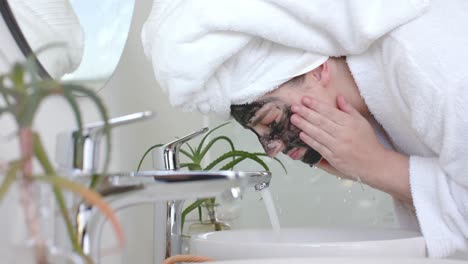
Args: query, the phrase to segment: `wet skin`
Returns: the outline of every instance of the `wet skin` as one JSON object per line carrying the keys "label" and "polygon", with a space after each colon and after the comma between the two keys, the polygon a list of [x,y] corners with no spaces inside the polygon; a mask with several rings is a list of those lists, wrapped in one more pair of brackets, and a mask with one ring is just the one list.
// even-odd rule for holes
{"label": "wet skin", "polygon": [[301,161],[312,166],[316,164],[322,158],[320,154],[311,148],[299,138],[300,130],[289,121],[292,115],[291,106],[280,99],[273,97],[261,101],[257,101],[249,104],[241,105],[231,105],[231,115],[244,127],[254,132],[257,136],[266,153],[271,157],[276,156],[280,151],[293,159]]}

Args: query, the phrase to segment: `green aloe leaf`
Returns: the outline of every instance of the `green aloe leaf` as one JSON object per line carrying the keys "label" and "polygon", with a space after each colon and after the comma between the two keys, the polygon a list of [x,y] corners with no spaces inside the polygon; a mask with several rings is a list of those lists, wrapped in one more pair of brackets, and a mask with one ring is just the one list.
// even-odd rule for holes
{"label": "green aloe leaf", "polygon": [[246,159],[246,157],[242,157],[240,158],[234,159],[234,160],[226,164],[219,169],[221,170],[231,170],[235,167],[234,166]]}
{"label": "green aloe leaf", "polygon": [[188,143],[190,142],[185,142],[184,145],[187,145],[191,152],[193,157],[197,156],[196,155],[196,152],[193,147]]}
{"label": "green aloe leaf", "polygon": [[[110,156],[109,154],[111,146],[110,129],[107,113],[103,103],[94,91],[78,85],[69,83],[65,84],[51,79],[41,79],[38,74],[37,54],[56,46],[63,46],[63,43],[55,43],[47,45],[28,55],[25,63],[18,63],[13,66],[9,73],[0,76],[0,95],[4,101],[0,106],[0,114],[9,112],[13,115],[17,122],[18,128],[30,127],[41,104],[44,98],[53,95],[58,95],[62,96],[66,99],[72,110],[79,130],[82,130],[83,124],[79,105],[75,98],[77,94],[85,95],[94,103],[98,111],[104,122],[104,128],[102,132],[106,137],[107,151],[104,171],[108,168]],[[34,149],[34,156],[38,159],[44,170],[46,175],[53,175],[51,176],[42,176],[34,177],[34,180],[40,180],[50,183],[53,188],[56,200],[61,212],[66,225],[74,249],[80,254],[85,257],[78,244],[71,223],[71,219],[62,194],[62,189],[67,189],[79,194],[88,201],[107,215],[115,227],[116,220],[112,213],[100,197],[90,190],[85,187],[76,184],[66,179],[63,179],[57,176],[52,165],[49,161],[38,135],[34,133],[33,147]],[[15,163],[11,163],[4,179],[0,186],[0,200],[8,190],[13,182],[20,168],[15,168]],[[12,82],[12,87],[6,87],[5,78]],[[121,242],[121,230],[116,230],[118,236]]]}
{"label": "green aloe leaf", "polygon": [[77,194],[94,206],[100,210],[106,217],[110,222],[119,241],[121,249],[123,248],[125,241],[124,234],[120,224],[114,212],[110,207],[103,199],[100,194],[79,184],[62,177],[54,175],[47,175],[45,176],[40,176],[34,177],[38,180],[46,182],[58,187],[69,190]]}
{"label": "green aloe leaf", "polygon": [[199,222],[202,222],[203,217],[202,210],[201,206],[199,206],[197,207],[198,211],[198,218]]}
{"label": "green aloe leaf", "polygon": [[9,107],[0,108],[0,115],[4,114],[5,113],[14,113],[14,110],[15,108],[11,106]]}
{"label": "green aloe leaf", "polygon": [[[61,214],[64,220],[68,235],[71,242],[74,250],[84,257],[86,257],[79,244],[76,233],[73,227],[71,220],[65,201],[62,191],[57,186],[53,186],[52,188],[58,206]],[[55,175],[56,173],[53,167],[48,158],[39,135],[38,133],[34,132],[33,135],[33,143],[34,153],[39,162],[47,175]]]}
{"label": "green aloe leaf", "polygon": [[24,67],[28,70],[31,75],[31,78],[32,82],[37,82],[39,78],[38,77],[39,67],[37,63],[38,59],[38,55],[48,50],[61,47],[66,49],[66,43],[64,42],[54,42],[42,46],[37,49],[26,56],[26,61],[24,65]]}
{"label": "green aloe leaf", "polygon": [[72,109],[73,115],[74,113],[76,123],[78,127],[78,129],[77,129],[80,134],[83,129],[83,125],[81,113],[79,106],[72,92],[68,89],[64,90],[64,96],[67,101]]}
{"label": "green aloe leaf", "polygon": [[52,79],[43,79],[45,80],[40,80],[36,82],[32,82],[25,85],[27,89],[32,91],[36,91],[36,90],[41,92],[45,95],[63,95],[64,91],[63,85]]}
{"label": "green aloe leaf", "polygon": [[5,99],[5,100],[7,103],[8,104],[12,104],[10,100],[8,99],[14,99],[17,101],[21,99],[23,97],[24,93],[20,92],[17,91],[9,88],[1,87],[0,86],[0,91]]}
{"label": "green aloe leaf", "polygon": [[142,164],[146,156],[154,149],[158,147],[160,147],[164,145],[162,144],[157,144],[155,145],[154,145],[147,149],[141,158],[139,162],[136,170],[137,172],[140,171]]}
{"label": "green aloe leaf", "polygon": [[181,163],[180,166],[180,168],[184,168],[186,167],[190,169],[188,170],[200,170],[202,169],[200,165],[201,164],[195,163]]}
{"label": "green aloe leaf", "polygon": [[210,170],[220,163],[229,158],[236,157],[245,157],[246,159],[250,159],[256,162],[260,165],[266,170],[269,170],[268,166],[266,165],[264,161],[255,155],[249,152],[236,150],[237,151],[230,151],[222,155],[215,160],[206,167],[205,170]]}
{"label": "green aloe leaf", "polygon": [[189,153],[186,151],[182,149],[179,149],[180,153],[181,153],[183,154],[191,160],[194,160],[194,156]]}
{"label": "green aloe leaf", "polygon": [[212,129],[206,134],[205,135],[200,142],[197,148],[197,154],[200,154],[202,150],[204,143],[210,134],[211,134],[222,127],[227,125],[231,123],[230,122],[226,122]]}
{"label": "green aloe leaf", "polygon": [[89,188],[91,189],[95,189],[96,186],[98,186],[100,179],[101,179],[99,174],[95,173],[91,175],[91,179],[89,184]]}
{"label": "green aloe leaf", "polygon": [[197,200],[185,208],[182,213],[181,218],[181,230],[183,230],[185,221],[187,214],[191,212],[193,210],[201,206],[203,203],[205,199],[199,199]]}
{"label": "green aloe leaf", "polygon": [[[104,124],[102,133],[105,135],[106,141],[106,154],[104,163],[103,174],[106,173],[110,164],[111,142],[111,134],[110,132],[111,128],[108,122],[109,118],[105,107],[101,99],[96,95],[94,91],[91,90],[78,85],[72,84],[66,84],[62,86],[64,90],[69,90],[73,92],[80,93],[90,98],[97,108],[100,115]],[[89,185],[93,189],[99,182],[99,177],[93,175],[92,183],[95,183],[95,185]]]}
{"label": "green aloe leaf", "polygon": [[6,105],[5,107],[1,107],[0,110],[0,115],[4,114],[5,113],[9,113],[15,116],[16,119],[15,113],[17,109],[17,108],[16,104],[12,101],[18,101],[22,100],[22,94],[12,89],[3,87],[3,78],[1,78],[0,81],[0,96],[1,94]]}
{"label": "green aloe leaf", "polygon": [[28,56],[26,61],[23,66],[30,74],[31,79],[31,83],[34,84],[38,83],[40,81],[38,77],[39,68],[36,61],[35,61],[33,56],[34,54],[30,55],[32,56]]}
{"label": "green aloe leaf", "polygon": [[[288,173],[286,168],[282,162],[281,160],[276,157],[272,158],[279,163],[287,175],[287,173]],[[266,153],[256,152],[255,153],[251,153],[258,156],[269,157]]]}
{"label": "green aloe leaf", "polygon": [[1,185],[0,186],[0,202],[2,201],[4,196],[8,191],[11,186],[15,180],[17,175],[18,170],[21,168],[22,164],[23,163],[19,161],[15,161],[10,163],[9,167]]}
{"label": "green aloe leaf", "polygon": [[13,68],[10,74],[10,80],[13,82],[14,86],[13,86],[16,91],[21,93],[25,92],[24,75],[24,70],[23,66],[19,63],[16,63],[13,67]]}
{"label": "green aloe leaf", "polygon": [[32,94],[28,96],[27,101],[23,102],[22,106],[23,106],[22,110],[19,115],[18,118],[20,128],[21,127],[31,127],[36,113],[39,107],[46,95],[42,92],[37,90],[32,93]]}
{"label": "green aloe leaf", "polygon": [[231,148],[231,151],[234,151],[235,149],[234,145],[232,141],[229,137],[225,136],[218,136],[210,141],[201,153],[200,155],[200,159],[203,159],[206,154],[216,142],[222,140],[227,141]]}

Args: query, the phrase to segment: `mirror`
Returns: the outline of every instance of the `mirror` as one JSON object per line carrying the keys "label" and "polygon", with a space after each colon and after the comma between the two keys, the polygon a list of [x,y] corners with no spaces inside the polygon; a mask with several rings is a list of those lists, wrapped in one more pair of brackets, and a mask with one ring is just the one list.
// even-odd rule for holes
{"label": "mirror", "polygon": [[133,15],[135,0],[9,0],[0,2],[0,10],[3,17],[22,52],[26,57],[33,52],[37,52],[37,60],[39,67],[39,74],[44,78],[52,78],[61,80],[86,82],[87,86],[97,91],[102,88],[109,79],[117,66],[126,43]]}

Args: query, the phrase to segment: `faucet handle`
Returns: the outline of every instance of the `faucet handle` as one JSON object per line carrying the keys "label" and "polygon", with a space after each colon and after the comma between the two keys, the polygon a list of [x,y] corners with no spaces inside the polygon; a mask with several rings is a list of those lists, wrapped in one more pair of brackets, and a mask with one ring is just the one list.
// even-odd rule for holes
{"label": "faucet handle", "polygon": [[[118,117],[114,118],[108,120],[108,125],[113,128],[119,126],[125,125],[148,119],[154,116],[155,113],[151,111],[145,111],[143,112],[139,112]],[[85,125],[83,129],[83,135],[97,136],[101,135],[104,130],[105,126],[105,122],[101,121]]]}
{"label": "faucet handle", "polygon": [[[84,125],[82,131],[68,131],[59,133],[57,137],[56,154],[56,160],[60,168],[65,169],[78,170],[79,172],[90,173],[94,173],[97,171],[99,163],[99,153],[100,141],[104,131],[105,126],[105,122],[101,121]],[[114,127],[128,124],[148,119],[155,116],[156,113],[149,111],[130,114],[110,119],[108,121],[109,126]]]}
{"label": "faucet handle", "polygon": [[177,139],[164,145],[163,146],[163,147],[168,148],[173,148],[171,149],[178,148],[183,144],[192,139],[208,131],[208,128],[206,127],[201,129],[200,129],[187,135]]}
{"label": "faucet handle", "polygon": [[192,139],[208,131],[208,127],[206,127],[199,130],[168,143],[156,148],[152,151],[153,163],[153,167],[158,170],[175,170],[179,169],[179,149],[183,144]]}

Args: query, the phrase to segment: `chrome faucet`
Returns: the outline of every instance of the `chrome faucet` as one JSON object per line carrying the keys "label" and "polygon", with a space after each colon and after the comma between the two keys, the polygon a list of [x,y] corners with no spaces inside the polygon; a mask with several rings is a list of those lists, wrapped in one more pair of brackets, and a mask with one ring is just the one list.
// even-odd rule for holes
{"label": "chrome faucet", "polygon": [[[181,250],[181,239],[180,220],[183,201],[187,199],[213,197],[232,188],[244,188],[248,186],[256,186],[268,184],[271,178],[271,173],[266,171],[250,172],[228,171],[179,171],[179,149],[181,145],[196,136],[206,132],[205,128],[152,150],[154,171],[146,171],[122,173],[109,173],[105,175],[99,175],[99,184],[96,189],[115,212],[135,205],[160,201],[167,201],[167,217],[166,236],[161,239],[166,241],[165,256],[180,254]],[[62,171],[68,171],[75,181],[89,184],[93,176],[98,173],[99,163],[98,154],[104,123],[100,122],[85,126],[80,136],[75,133],[63,133],[59,135],[58,150],[58,161]],[[100,237],[106,218],[88,204],[80,200],[71,202],[70,208],[76,210],[74,222],[81,248],[85,254],[98,262],[100,258]],[[150,112],[142,112],[109,120],[109,125],[114,126],[128,124],[133,122],[147,119],[154,115]],[[155,263],[159,261],[155,259]]]}
{"label": "chrome faucet", "polygon": [[[167,219],[165,223],[166,243],[165,258],[176,255],[182,254],[182,239],[181,218],[183,206],[185,201],[178,197],[180,199],[167,201],[166,212]],[[175,171],[180,169],[179,162],[179,150],[182,145],[188,141],[208,131],[208,128],[205,127],[181,138],[156,148],[152,151],[153,161],[153,166],[155,170]],[[254,186],[257,191],[267,187],[271,179],[271,174],[268,172],[257,172],[248,175],[245,186]],[[225,194],[231,194],[230,188],[225,188]]]}
{"label": "chrome faucet", "polygon": [[[184,202],[184,200],[177,199],[179,200],[168,200],[166,207],[166,221],[165,232],[166,240],[164,253],[166,258],[175,255],[181,254],[182,248],[182,233],[180,221]],[[208,131],[208,128],[203,128],[176,140],[156,148],[152,151],[153,163],[153,168],[157,170],[168,171],[180,170],[179,161],[179,150],[182,145],[188,141]]]}
{"label": "chrome faucet", "polygon": [[[91,182],[91,178],[86,176],[98,173],[100,162],[100,148],[102,139],[105,133],[105,122],[101,121],[85,125],[81,131],[68,131],[58,134],[56,148],[56,159],[60,172],[77,181],[87,184]],[[145,111],[118,117],[108,120],[108,126],[112,128],[133,123],[140,121],[146,120],[155,116],[155,112]],[[78,215],[74,221],[79,233],[83,230],[82,223],[86,223],[89,213],[87,212],[91,207],[83,203],[78,206]],[[87,244],[87,239],[84,234],[82,238],[80,235],[82,246],[85,252],[89,251]],[[64,233],[63,229],[55,238],[60,241],[65,240]],[[74,201],[68,201],[70,209],[74,210],[73,205],[80,202]],[[120,187],[116,189],[126,189]]]}
{"label": "chrome faucet", "polygon": [[201,129],[183,137],[168,143],[156,148],[152,151],[153,163],[153,168],[157,170],[177,170],[180,168],[179,163],[179,150],[182,145],[188,141],[208,131],[207,127]]}
{"label": "chrome faucet", "polygon": [[[97,173],[99,168],[99,158],[101,141],[104,134],[105,123],[101,121],[85,125],[82,131],[61,132],[57,137],[56,156],[56,160],[60,169],[67,173],[82,174],[88,174]],[[155,117],[155,113],[150,111],[145,111],[115,118],[108,120],[108,124],[111,128],[129,124]]]}
{"label": "chrome faucet", "polygon": [[[270,172],[263,171],[257,172],[222,171],[147,171],[127,173],[118,173],[100,177],[102,186],[98,190],[110,206],[115,212],[136,205],[152,203],[159,201],[170,201],[209,197],[214,197],[228,189],[251,186],[267,181],[271,178]],[[81,202],[78,206],[78,211],[76,215],[76,226],[82,251],[96,261],[100,259],[100,248],[101,234],[106,218],[93,207]],[[172,214],[168,214],[168,219],[174,219],[173,225],[167,225],[173,228],[170,237],[161,237],[156,239],[166,241],[166,248],[163,252],[171,252],[178,255],[177,246],[181,245],[178,226],[180,226],[180,214],[173,209]],[[90,180],[91,175],[82,175],[80,179]],[[161,258],[154,263],[161,263]],[[156,220],[155,222],[164,222]]]}

